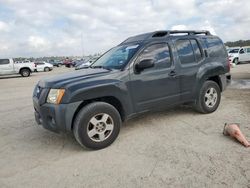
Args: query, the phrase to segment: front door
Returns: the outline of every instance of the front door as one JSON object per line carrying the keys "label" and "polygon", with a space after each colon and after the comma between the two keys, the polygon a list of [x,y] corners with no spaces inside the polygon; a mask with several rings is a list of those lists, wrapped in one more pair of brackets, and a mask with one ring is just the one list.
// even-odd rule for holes
{"label": "front door", "polygon": [[[165,43],[157,43],[148,45],[144,48],[135,61],[133,68],[130,68],[130,94],[131,92],[136,111],[139,112],[143,111],[152,110],[155,108],[166,107],[173,104],[178,103],[180,98],[179,93],[180,95],[179,81],[175,67],[172,57],[171,50],[169,44]],[[136,64],[145,59],[150,59],[154,61],[154,67],[148,68],[138,73],[135,69]]]}
{"label": "front door", "polygon": [[245,48],[243,49],[244,48],[240,49],[239,54],[239,60],[240,62],[245,61],[250,61],[250,48]]}
{"label": "front door", "polygon": [[0,75],[11,74],[12,74],[14,70],[13,69],[13,64],[10,63],[9,59],[0,59]]}

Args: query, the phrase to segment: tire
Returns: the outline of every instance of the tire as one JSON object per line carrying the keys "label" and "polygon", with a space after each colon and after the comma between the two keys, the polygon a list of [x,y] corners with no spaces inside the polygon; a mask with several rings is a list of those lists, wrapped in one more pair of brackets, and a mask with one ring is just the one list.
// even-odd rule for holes
{"label": "tire", "polygon": [[236,64],[234,65],[238,65],[239,63],[239,62],[238,58],[236,58],[232,61]]}
{"label": "tire", "polygon": [[107,103],[103,102],[95,102],[87,105],[81,109],[78,113],[74,122],[73,132],[76,140],[81,146],[96,150],[98,149],[102,149],[112,144],[117,137],[120,131],[121,123],[121,118],[119,113],[115,107]]}
{"label": "tire", "polygon": [[200,90],[199,95],[196,100],[195,107],[195,108],[198,112],[203,113],[205,114],[214,112],[218,107],[220,103],[221,97],[221,91],[217,83],[213,81],[206,81],[203,85]]}
{"label": "tire", "polygon": [[49,67],[45,67],[44,70],[44,72],[49,72],[50,71]]}
{"label": "tire", "polygon": [[29,77],[31,72],[29,69],[25,68],[26,69],[22,69],[20,72],[21,76],[24,77]]}

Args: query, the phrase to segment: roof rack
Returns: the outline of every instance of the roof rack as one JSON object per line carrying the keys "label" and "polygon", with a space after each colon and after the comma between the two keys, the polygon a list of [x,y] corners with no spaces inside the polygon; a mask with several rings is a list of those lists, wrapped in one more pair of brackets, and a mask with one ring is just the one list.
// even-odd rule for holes
{"label": "roof rack", "polygon": [[179,34],[196,35],[203,34],[207,35],[211,35],[211,33],[209,31],[205,30],[164,30],[160,31],[158,31],[147,33],[142,34],[130,37],[121,43],[122,44],[137,41],[141,41],[146,40],[151,38],[164,37],[169,36],[175,34]]}
{"label": "roof rack", "polygon": [[168,36],[172,34],[181,34],[194,35],[203,34],[207,35],[211,35],[211,33],[209,31],[205,30],[167,30],[165,31],[159,31],[153,32],[152,37],[161,37]]}

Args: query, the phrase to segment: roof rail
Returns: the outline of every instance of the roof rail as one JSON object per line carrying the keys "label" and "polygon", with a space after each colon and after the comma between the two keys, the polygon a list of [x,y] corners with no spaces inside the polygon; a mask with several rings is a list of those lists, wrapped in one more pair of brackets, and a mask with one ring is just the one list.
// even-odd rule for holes
{"label": "roof rail", "polygon": [[211,33],[209,31],[205,30],[168,30],[164,31],[157,31],[152,34],[152,37],[161,37],[168,36],[172,34],[181,34],[194,35],[200,34],[211,35]]}

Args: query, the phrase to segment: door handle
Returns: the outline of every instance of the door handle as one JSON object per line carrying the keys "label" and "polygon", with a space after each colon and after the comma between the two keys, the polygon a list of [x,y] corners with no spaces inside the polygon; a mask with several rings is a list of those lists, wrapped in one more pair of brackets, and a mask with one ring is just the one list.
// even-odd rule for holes
{"label": "door handle", "polygon": [[174,77],[174,79],[177,75],[175,71],[171,71],[169,74],[170,77]]}

